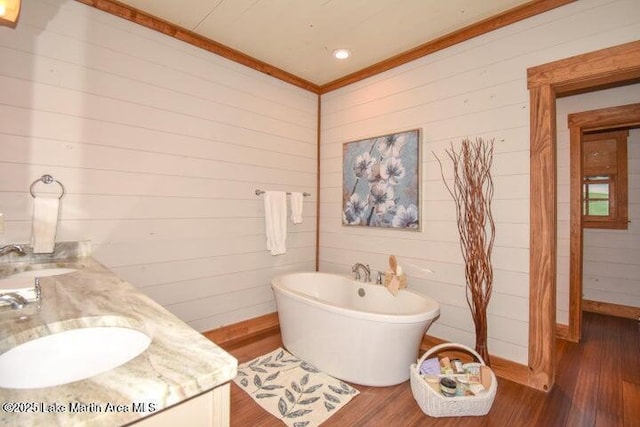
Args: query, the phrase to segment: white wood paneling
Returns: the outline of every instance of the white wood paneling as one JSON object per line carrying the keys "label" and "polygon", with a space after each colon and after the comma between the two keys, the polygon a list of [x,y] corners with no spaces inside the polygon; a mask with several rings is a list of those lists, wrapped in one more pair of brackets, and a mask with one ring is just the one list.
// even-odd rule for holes
{"label": "white wood paneling", "polygon": [[[305,200],[305,223],[290,227],[287,254],[273,258],[265,251],[262,199],[253,195],[254,188],[316,192],[316,96],[196,48],[69,0],[35,0],[24,3],[18,28],[0,27],[0,209],[6,215],[6,232],[1,242],[25,242],[29,240],[31,200],[27,193],[31,181],[49,172],[65,184],[68,191],[62,206],[59,236],[61,240],[93,240],[97,259],[152,296],[198,330],[205,330],[254,317],[276,310],[268,279],[277,273],[314,268],[316,194]],[[464,272],[458,246],[454,207],[445,190],[432,151],[444,159],[444,149],[466,137],[496,138],[496,153],[494,162],[496,235],[494,295],[489,310],[489,346],[493,354],[526,364],[528,338],[529,152],[529,119],[526,69],[530,66],[634,40],[640,35],[640,4],[632,0],[582,0],[484,35],[323,96],[321,140],[320,270],[346,273],[355,261],[369,262],[375,270],[386,270],[388,254],[396,254],[408,275],[410,287],[435,297],[442,303],[442,314],[429,333],[473,346],[473,327],[465,297]],[[342,143],[367,137],[412,128],[422,128],[422,213],[424,224],[422,232],[355,229],[341,226]],[[609,289],[595,289],[602,280],[596,273],[585,275],[585,290],[593,289],[593,298],[602,293],[637,298],[637,264],[627,261],[614,268],[624,275],[608,274]],[[609,262],[615,249],[609,244],[614,239],[621,255],[640,251],[637,227],[632,233],[612,237],[593,231],[587,253],[597,263]],[[558,247],[558,319],[568,299],[560,285],[566,276],[568,250]],[[559,182],[559,245],[568,244],[563,197],[568,196],[567,183]],[[638,222],[638,196],[630,196],[632,224]],[[563,150],[563,130],[559,127],[559,147]],[[559,160],[569,158],[560,151]]]}
{"label": "white wood paneling", "polygon": [[[194,47],[70,0],[36,0],[24,3],[17,29],[0,28],[0,211],[6,215],[6,231],[0,242],[27,242],[30,236],[32,200],[27,191],[32,181],[47,172],[63,183],[68,191],[62,202],[57,239],[61,241],[92,240],[95,257],[200,331],[207,330],[275,311],[269,278],[285,271],[314,269],[315,261],[315,216],[317,96]],[[289,225],[287,253],[273,258],[265,248],[263,199],[254,194],[255,188],[311,192],[313,196],[305,199],[303,225]],[[49,192],[48,186],[38,185],[38,192]]]}
{"label": "white wood paneling", "polygon": [[[493,262],[495,273],[494,293],[489,310],[489,349],[493,354],[526,364],[528,348],[529,234],[529,100],[526,81],[527,67],[635,40],[640,32],[640,3],[629,0],[584,0],[560,8],[465,42],[322,96],[320,243],[320,266],[322,270],[346,273],[354,262],[367,262],[376,270],[386,270],[388,255],[395,254],[408,275],[409,287],[433,296],[443,305],[441,315],[428,332],[436,336],[474,346],[474,331],[465,298],[464,271],[458,245],[453,204],[445,190],[432,152],[448,161],[444,151],[452,143],[457,146],[463,137],[496,138],[493,172],[495,179],[494,209],[497,233]],[[342,145],[346,142],[413,128],[422,128],[422,206],[423,230],[419,232],[351,228],[341,226],[342,174]],[[451,177],[450,162],[445,161],[445,177]]]}

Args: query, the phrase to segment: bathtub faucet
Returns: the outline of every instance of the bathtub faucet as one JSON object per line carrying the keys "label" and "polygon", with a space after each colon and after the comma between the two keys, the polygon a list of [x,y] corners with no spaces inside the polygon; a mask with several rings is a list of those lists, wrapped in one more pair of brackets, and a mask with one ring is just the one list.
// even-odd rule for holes
{"label": "bathtub faucet", "polygon": [[365,265],[361,263],[357,263],[352,266],[352,271],[354,275],[355,280],[359,281],[362,280],[360,272],[361,268],[364,272],[364,282],[371,282],[371,272],[369,266],[370,265]]}

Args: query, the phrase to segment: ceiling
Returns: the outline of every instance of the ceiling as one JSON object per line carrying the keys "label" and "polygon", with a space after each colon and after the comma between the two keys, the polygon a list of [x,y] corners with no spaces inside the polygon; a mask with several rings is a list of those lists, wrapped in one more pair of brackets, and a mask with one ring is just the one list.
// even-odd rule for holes
{"label": "ceiling", "polygon": [[[455,31],[531,1],[528,0],[269,0],[118,0],[122,3],[188,30],[317,85],[326,84]],[[333,58],[332,53],[336,48],[347,48],[353,53],[349,59],[339,60]]]}

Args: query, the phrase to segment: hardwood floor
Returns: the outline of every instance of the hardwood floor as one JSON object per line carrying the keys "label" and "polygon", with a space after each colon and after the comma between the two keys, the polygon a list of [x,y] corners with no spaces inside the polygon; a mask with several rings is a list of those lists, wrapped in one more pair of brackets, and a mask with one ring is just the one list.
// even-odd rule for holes
{"label": "hardwood floor", "polygon": [[[486,417],[430,418],[423,413],[413,398],[408,381],[393,387],[370,387],[354,385],[361,393],[324,423],[322,427],[341,426],[378,426],[393,427],[416,426],[533,426],[556,427],[618,426],[633,427],[640,426],[640,325],[637,321],[584,312],[583,323],[583,341],[579,344],[558,340],[557,346],[558,368],[556,383],[551,393],[540,392],[507,380],[499,379],[498,389],[492,409]],[[244,392],[232,382],[231,389],[231,426],[284,426],[282,422],[263,410]],[[280,335],[276,332],[253,341],[240,343],[226,349],[242,363],[282,346]]]}

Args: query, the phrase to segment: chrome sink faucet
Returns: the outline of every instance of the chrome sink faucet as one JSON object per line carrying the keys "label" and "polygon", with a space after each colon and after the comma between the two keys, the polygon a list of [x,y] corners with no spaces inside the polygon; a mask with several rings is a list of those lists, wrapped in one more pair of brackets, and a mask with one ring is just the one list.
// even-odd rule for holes
{"label": "chrome sink faucet", "polygon": [[17,252],[21,254],[24,254],[24,250],[22,246],[14,244],[10,244],[5,246],[0,247],[0,255],[4,255],[8,253],[13,251]]}
{"label": "chrome sink faucet", "polygon": [[22,296],[17,293],[13,292],[4,293],[0,294],[0,301],[5,301],[10,303],[12,309],[20,309],[24,307],[24,306],[28,304],[28,300]]}
{"label": "chrome sink faucet", "polygon": [[[371,272],[368,264],[366,265],[365,265],[361,263],[357,263],[352,266],[352,271],[354,274],[354,278],[358,281],[371,282]],[[362,281],[361,273],[360,275],[360,270],[364,270],[364,278]]]}

